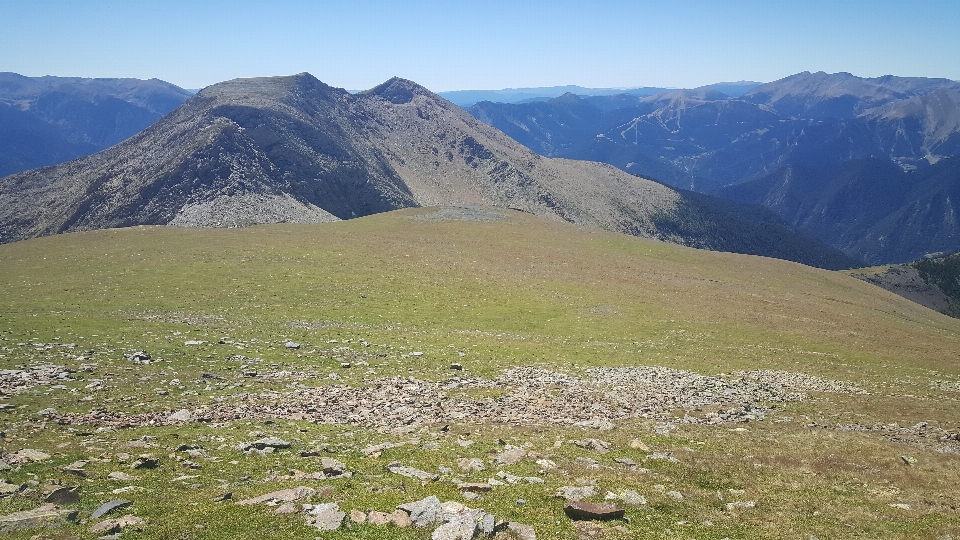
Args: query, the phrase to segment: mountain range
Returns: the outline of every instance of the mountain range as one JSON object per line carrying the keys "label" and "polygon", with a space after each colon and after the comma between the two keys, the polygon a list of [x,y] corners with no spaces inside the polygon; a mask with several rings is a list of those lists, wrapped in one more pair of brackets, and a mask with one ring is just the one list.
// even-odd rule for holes
{"label": "mountain range", "polygon": [[146,130],[104,151],[59,165],[0,178],[0,239],[4,242],[63,232],[145,224],[192,226],[237,226],[278,222],[320,222],[351,218],[405,207],[443,205],[487,205],[514,208],[553,219],[698,247],[773,256],[830,268],[853,267],[857,262],[798,233],[771,212],[758,207],[680,191],[605,164],[542,157],[432,92],[410,81],[396,78],[358,95],[326,85],[307,73],[294,76],[235,80],[207,87]]}
{"label": "mountain range", "polygon": [[96,79],[73,77],[27,77],[14,73],[0,72],[0,177],[30,169],[60,163],[96,152],[118,143],[145,129],[188,99],[191,92],[157,79]]}
{"label": "mountain range", "polygon": [[[907,261],[933,251],[960,251],[960,232],[950,217],[949,183],[958,181],[951,165],[935,165],[960,153],[960,83],[944,79],[892,77],[860,78],[847,73],[831,74],[805,72],[756,87],[736,98],[710,88],[668,91],[644,98],[630,95],[590,96],[564,95],[547,101],[521,104],[481,102],[468,109],[477,118],[497,128],[542,155],[599,161],[682,188],[766,205],[791,224],[853,257],[872,263]],[[779,199],[784,178],[790,178],[791,201]],[[918,241],[917,227],[937,228],[936,235]],[[863,201],[883,201],[871,209],[861,208]],[[902,189],[884,190],[884,182],[896,182]],[[844,228],[851,216],[858,216],[856,228]],[[825,205],[828,198],[831,212],[814,212]],[[733,187],[755,181],[760,184],[741,188]],[[884,170],[874,183],[873,171]],[[829,199],[842,191],[846,196]]]}

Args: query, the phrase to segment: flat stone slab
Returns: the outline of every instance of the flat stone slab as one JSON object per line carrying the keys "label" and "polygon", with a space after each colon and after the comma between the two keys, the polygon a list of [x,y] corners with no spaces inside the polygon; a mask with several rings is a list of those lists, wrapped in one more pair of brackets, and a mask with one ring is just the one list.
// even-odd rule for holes
{"label": "flat stone slab", "polygon": [[133,504],[133,501],[125,500],[114,500],[103,504],[91,514],[90,519],[97,519],[118,508],[122,508]]}
{"label": "flat stone slab", "polygon": [[592,503],[581,501],[570,501],[564,507],[564,511],[569,518],[576,520],[603,520],[622,519],[626,511],[621,507],[610,503]]}
{"label": "flat stone slab", "polygon": [[119,518],[107,519],[90,527],[89,532],[99,534],[108,534],[120,532],[131,527],[135,528],[140,527],[146,523],[143,519],[133,515],[128,514]]}
{"label": "flat stone slab", "polygon": [[240,450],[245,452],[252,449],[259,450],[263,450],[267,448],[282,449],[289,448],[292,443],[276,437],[267,437],[252,442],[244,443],[240,443],[237,448]]}
{"label": "flat stone slab", "polygon": [[332,531],[338,529],[341,525],[346,515],[339,507],[337,503],[333,502],[315,506],[310,512],[308,518],[309,523],[322,531]]}
{"label": "flat stone slab", "polygon": [[0,535],[17,531],[39,528],[56,528],[77,521],[78,510],[64,509],[48,504],[35,509],[0,516]]}
{"label": "flat stone slab", "polygon": [[264,503],[272,501],[281,503],[294,502],[308,497],[317,492],[314,489],[304,486],[276,491],[256,497],[242,500],[235,503],[239,505],[251,505]]}
{"label": "flat stone slab", "polygon": [[398,462],[394,462],[386,466],[386,470],[392,473],[412,478],[415,478],[425,482],[433,481],[438,479],[439,475],[427,472],[413,467],[405,466]]}

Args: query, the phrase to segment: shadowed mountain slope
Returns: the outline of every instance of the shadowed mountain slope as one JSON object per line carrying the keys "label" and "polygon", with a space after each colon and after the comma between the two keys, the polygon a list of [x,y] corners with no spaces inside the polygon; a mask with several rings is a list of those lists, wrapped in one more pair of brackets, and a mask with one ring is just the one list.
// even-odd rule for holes
{"label": "shadowed mountain slope", "polygon": [[64,77],[27,77],[12,73],[0,73],[0,177],[38,167],[60,163],[99,151],[130,137],[158,120],[188,99],[192,93],[161,80],[68,78]]}

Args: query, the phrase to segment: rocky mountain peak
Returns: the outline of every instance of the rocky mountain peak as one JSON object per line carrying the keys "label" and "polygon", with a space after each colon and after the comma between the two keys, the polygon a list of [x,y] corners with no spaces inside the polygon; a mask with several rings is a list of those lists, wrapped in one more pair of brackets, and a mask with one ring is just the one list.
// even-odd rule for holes
{"label": "rocky mountain peak", "polygon": [[363,93],[362,95],[377,96],[381,97],[394,104],[404,104],[413,101],[415,96],[426,96],[435,99],[443,99],[438,96],[424,87],[412,81],[395,76],[383,83]]}

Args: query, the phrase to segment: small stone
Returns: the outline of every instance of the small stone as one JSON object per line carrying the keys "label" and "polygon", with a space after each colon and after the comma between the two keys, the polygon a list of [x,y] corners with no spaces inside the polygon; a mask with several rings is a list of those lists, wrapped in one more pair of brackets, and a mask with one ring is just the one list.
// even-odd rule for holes
{"label": "small stone", "polygon": [[429,496],[421,500],[399,505],[396,508],[407,513],[412,524],[418,527],[424,527],[442,522],[443,509],[439,500],[436,496]]}
{"label": "small stone", "polygon": [[310,496],[317,492],[313,489],[305,486],[299,486],[299,487],[271,492],[260,496],[242,500],[235,503],[238,505],[248,505],[259,504],[269,502],[281,503],[286,502],[295,502]]}
{"label": "small stone", "polygon": [[387,471],[399,475],[418,479],[424,482],[433,481],[439,479],[439,475],[427,472],[413,467],[405,466],[398,462],[394,462],[389,464],[385,467]]}
{"label": "small stone", "polygon": [[620,519],[624,517],[625,512],[623,508],[617,505],[609,503],[592,503],[580,501],[570,501],[564,507],[564,511],[569,518],[576,520],[603,520]]}
{"label": "small stone", "polygon": [[525,457],[527,453],[526,449],[518,447],[507,445],[505,450],[496,456],[494,460],[496,463],[506,465],[512,465],[517,463]]}
{"label": "small stone", "polygon": [[450,365],[450,369],[453,370],[462,371],[463,369],[463,365],[459,363],[454,363]]}
{"label": "small stone", "polygon": [[132,504],[133,504],[133,501],[125,500],[114,500],[103,504],[92,513],[90,517],[92,519],[97,519],[118,508],[123,508]]}
{"label": "small stone", "polygon": [[186,409],[181,409],[167,416],[166,419],[167,422],[188,422],[192,421],[193,417],[192,413]]}
{"label": "small stone", "polygon": [[44,416],[50,417],[51,416],[55,416],[59,413],[58,412],[55,408],[46,408],[39,411],[38,412],[39,415]]}
{"label": "small stone", "polygon": [[14,454],[14,457],[20,462],[40,462],[48,459],[52,456],[44,452],[33,449],[22,449]]}
{"label": "small stone", "polygon": [[488,492],[492,490],[492,486],[487,483],[457,483],[457,489],[464,492]]}
{"label": "small stone", "polygon": [[347,362],[342,362],[340,365],[341,368],[349,368],[351,367],[351,363]]}
{"label": "small stone", "polygon": [[508,522],[506,529],[514,535],[519,540],[536,540],[537,538],[535,530],[532,526],[515,522]]}
{"label": "small stone", "polygon": [[462,470],[467,471],[482,471],[486,468],[482,460],[478,458],[462,458],[458,460],[458,465]]}
{"label": "small stone", "polygon": [[0,534],[6,534],[21,530],[48,527],[58,527],[76,521],[78,514],[77,510],[57,508],[55,505],[47,504],[38,508],[0,516]]}
{"label": "small stone", "polygon": [[592,450],[601,453],[606,453],[611,449],[611,444],[608,442],[593,438],[587,438],[580,440],[573,440],[573,444],[581,448]]}
{"label": "small stone", "polygon": [[156,468],[159,464],[159,460],[154,456],[150,454],[144,454],[139,456],[130,466],[133,469],[151,469]]}
{"label": "small stone", "polygon": [[482,499],[481,495],[477,493],[468,491],[466,491],[462,493],[462,497],[467,500],[472,501],[474,501]]}
{"label": "small stone", "polygon": [[628,467],[632,468],[637,466],[637,463],[633,460],[629,458],[615,458],[614,460],[616,463],[624,465]]}
{"label": "small stone", "polygon": [[649,453],[650,449],[640,438],[636,438],[630,441],[630,448],[634,449],[638,449]]}
{"label": "small stone", "polygon": [[741,502],[731,502],[726,504],[726,509],[729,511],[741,509],[750,509],[755,508],[756,504],[755,501],[749,501]]}
{"label": "small stone", "polygon": [[413,522],[411,519],[409,514],[403,510],[397,509],[390,516],[391,522],[398,527],[402,528],[406,528],[412,526]]}
{"label": "small stone", "polygon": [[293,350],[299,349],[301,348],[301,344],[293,341],[286,341],[285,344],[285,348]]}
{"label": "small stone", "polygon": [[684,498],[683,494],[677,491],[667,491],[666,495],[672,498],[679,500]]}
{"label": "small stone", "polygon": [[391,514],[383,512],[375,511],[370,511],[366,518],[371,524],[378,525],[385,525],[391,522],[392,518]]}
{"label": "small stone", "polygon": [[344,474],[346,470],[346,465],[343,463],[335,459],[327,457],[323,457],[321,460],[321,464],[324,474],[331,476],[339,476]]}
{"label": "small stone", "polygon": [[292,502],[286,502],[277,507],[277,509],[273,512],[278,515],[285,515],[294,514],[298,512],[297,506]]}
{"label": "small stone", "polygon": [[61,506],[67,506],[79,503],[78,487],[64,487],[58,487],[49,493],[44,502],[55,504]]}
{"label": "small stone", "polygon": [[321,531],[332,531],[338,529],[346,516],[345,512],[341,511],[337,503],[333,502],[314,506],[310,512],[311,524]]}
{"label": "small stone", "polygon": [[578,501],[592,497],[596,494],[596,490],[594,486],[562,486],[556,490],[555,496],[570,501]]}
{"label": "small stone", "polygon": [[359,510],[353,509],[349,515],[352,522],[360,524],[367,522],[367,515]]}
{"label": "small stone", "polygon": [[26,484],[16,484],[8,483],[5,481],[0,481],[0,498],[12,495],[17,493],[26,488]]}
{"label": "small stone", "polygon": [[116,471],[108,474],[108,478],[118,481],[135,481],[140,478],[121,471]]}
{"label": "small stone", "polygon": [[540,459],[536,461],[536,464],[546,470],[557,469],[557,464],[553,461],[549,459]]}
{"label": "small stone", "polygon": [[905,510],[909,511],[911,508],[909,504],[901,503],[890,503],[889,506],[896,509]]}
{"label": "small stone", "polygon": [[120,532],[126,529],[139,527],[147,523],[141,518],[128,514],[119,518],[109,519],[103,521],[91,527],[88,532],[98,534],[107,534]]}
{"label": "small stone", "polygon": [[221,502],[232,499],[232,492],[226,492],[218,495],[212,498],[213,503],[214,502]]}

